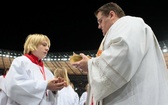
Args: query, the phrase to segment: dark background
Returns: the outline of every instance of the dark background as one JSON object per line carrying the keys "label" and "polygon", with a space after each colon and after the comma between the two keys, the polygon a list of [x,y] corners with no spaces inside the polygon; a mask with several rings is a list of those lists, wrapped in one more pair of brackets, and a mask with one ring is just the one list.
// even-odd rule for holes
{"label": "dark background", "polygon": [[75,51],[94,50],[98,49],[100,43],[103,37],[101,31],[97,27],[97,21],[93,13],[103,4],[108,2],[113,1],[120,5],[123,9],[127,15],[142,17],[147,24],[150,25],[159,41],[168,40],[168,7],[166,1],[161,1],[142,0],[138,1],[122,0],[76,0],[62,1],[57,0],[52,2],[28,2],[24,1],[24,3],[20,2],[11,2],[1,3],[0,12],[1,16],[0,21],[0,32],[1,38],[0,45],[0,49],[14,50],[19,51],[23,51],[23,46],[25,39],[28,34],[38,33],[47,34],[51,41],[51,45],[50,52],[70,52]]}

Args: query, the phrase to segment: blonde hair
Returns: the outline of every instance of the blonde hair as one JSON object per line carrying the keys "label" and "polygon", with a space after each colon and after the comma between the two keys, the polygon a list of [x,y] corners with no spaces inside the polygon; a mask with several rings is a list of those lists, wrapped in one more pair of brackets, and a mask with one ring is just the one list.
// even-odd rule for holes
{"label": "blonde hair", "polygon": [[70,84],[74,90],[74,88],[75,88],[73,83],[71,81]]}
{"label": "blonde hair", "polygon": [[51,43],[50,44],[50,40],[46,35],[42,34],[29,34],[26,39],[25,43],[24,44],[24,49],[23,54],[29,54],[33,51],[37,50],[37,46],[43,42],[41,41],[45,41],[43,40],[47,41],[48,46],[50,47]]}
{"label": "blonde hair", "polygon": [[54,75],[56,78],[60,77],[64,79],[67,83],[67,85],[70,85],[70,80],[68,76],[67,69],[64,67],[58,67],[58,68],[54,70]]}
{"label": "blonde hair", "polygon": [[89,87],[89,83],[87,83],[85,87],[85,90],[88,91]]}

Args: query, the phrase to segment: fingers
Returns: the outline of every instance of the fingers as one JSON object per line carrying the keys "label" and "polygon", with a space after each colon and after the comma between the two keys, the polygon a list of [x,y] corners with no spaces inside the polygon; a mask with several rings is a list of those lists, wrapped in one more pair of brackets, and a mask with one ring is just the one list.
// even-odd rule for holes
{"label": "fingers", "polygon": [[65,88],[65,83],[63,82],[54,84],[56,86],[54,86],[56,90],[61,90],[64,86]]}
{"label": "fingers", "polygon": [[48,82],[47,89],[51,90],[52,91],[56,91],[61,89],[66,86],[67,86],[67,82],[66,81],[65,82],[63,78],[59,77],[60,78],[54,78],[53,80],[49,80]]}
{"label": "fingers", "polygon": [[82,68],[80,64],[73,64],[72,66],[80,70],[81,72],[82,70]]}
{"label": "fingers", "polygon": [[74,62],[76,63],[72,63],[71,65],[76,68],[79,68],[80,62]]}
{"label": "fingers", "polygon": [[80,54],[82,58],[88,57],[84,54],[82,53],[80,53]]}
{"label": "fingers", "polygon": [[58,82],[61,83],[59,82],[64,82],[64,79],[60,77],[58,77]]}

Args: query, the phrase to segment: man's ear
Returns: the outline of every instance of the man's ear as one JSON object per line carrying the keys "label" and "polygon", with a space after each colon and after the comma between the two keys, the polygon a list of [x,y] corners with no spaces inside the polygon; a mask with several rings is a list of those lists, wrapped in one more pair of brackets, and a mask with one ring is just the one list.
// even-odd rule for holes
{"label": "man's ear", "polygon": [[110,11],[109,14],[110,18],[116,15],[114,11]]}

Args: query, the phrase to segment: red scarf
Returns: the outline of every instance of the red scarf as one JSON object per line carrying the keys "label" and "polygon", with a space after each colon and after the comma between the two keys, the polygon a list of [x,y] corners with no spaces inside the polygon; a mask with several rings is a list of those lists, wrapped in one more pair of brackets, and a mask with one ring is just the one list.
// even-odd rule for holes
{"label": "red scarf", "polygon": [[29,58],[32,62],[42,67],[43,67],[43,63],[42,60],[38,60],[38,58],[32,54],[25,54],[25,56]]}
{"label": "red scarf", "polygon": [[45,81],[46,79],[46,78],[44,70],[44,66],[42,60],[38,60],[38,58],[32,54],[25,54],[25,56],[29,58],[32,62],[40,66],[42,69],[40,69],[42,74],[44,78]]}

